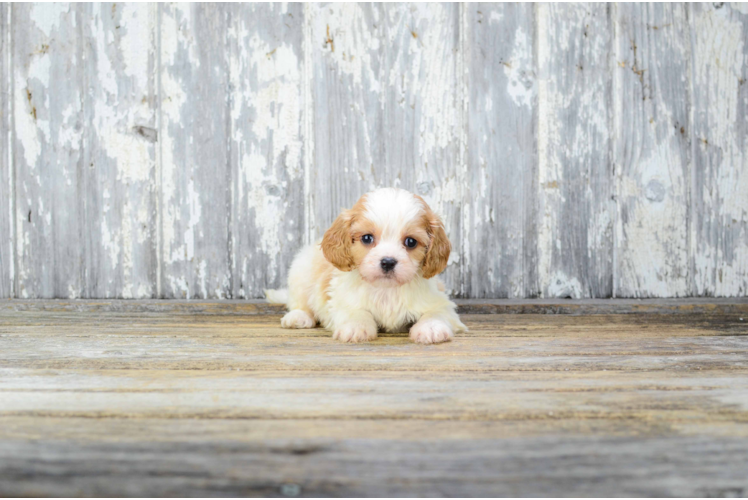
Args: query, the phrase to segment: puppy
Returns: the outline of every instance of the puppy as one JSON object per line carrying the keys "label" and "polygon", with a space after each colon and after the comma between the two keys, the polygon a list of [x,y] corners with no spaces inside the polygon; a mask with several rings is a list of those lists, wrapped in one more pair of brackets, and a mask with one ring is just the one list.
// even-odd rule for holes
{"label": "puppy", "polygon": [[455,304],[447,297],[442,283],[436,276],[446,268],[451,247],[441,220],[420,197],[402,189],[382,188],[364,195],[351,209],[343,211],[324,235],[321,243],[306,247],[295,257],[290,270],[287,290],[265,290],[270,302],[285,303],[289,311],[280,321],[283,328],[313,328],[318,322],[333,333],[333,338],[345,342],[358,342],[375,340],[379,329],[389,332],[405,331],[408,326],[411,341],[426,344],[450,341],[456,332],[468,330],[458,317]]}

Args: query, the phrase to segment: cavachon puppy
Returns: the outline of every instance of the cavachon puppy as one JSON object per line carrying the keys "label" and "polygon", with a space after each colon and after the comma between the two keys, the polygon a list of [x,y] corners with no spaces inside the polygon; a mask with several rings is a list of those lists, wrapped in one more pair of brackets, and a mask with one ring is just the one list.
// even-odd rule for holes
{"label": "cavachon puppy", "polygon": [[333,332],[333,338],[345,342],[369,341],[375,339],[379,329],[389,332],[403,332],[409,327],[410,339],[427,345],[451,340],[456,332],[468,330],[458,317],[455,305],[444,292],[444,285],[436,276],[446,268],[451,247],[441,220],[420,197],[402,189],[382,188],[362,196],[351,209],[343,211],[324,235],[322,242],[302,249],[293,261],[288,278],[288,290],[265,290],[269,302],[286,304],[289,311],[280,321],[283,328],[313,328],[318,322]]}

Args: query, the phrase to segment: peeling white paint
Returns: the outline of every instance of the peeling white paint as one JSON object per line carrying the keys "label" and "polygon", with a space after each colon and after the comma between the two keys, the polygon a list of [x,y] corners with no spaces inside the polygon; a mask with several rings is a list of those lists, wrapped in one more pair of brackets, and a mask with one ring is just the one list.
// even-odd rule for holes
{"label": "peeling white paint", "polygon": [[[161,31],[161,51],[162,63],[165,67],[160,71],[161,85],[160,107],[161,117],[161,147],[160,152],[162,156],[161,167],[161,181],[162,215],[161,236],[163,252],[162,259],[164,263],[171,264],[182,259],[184,250],[176,249],[175,230],[174,222],[178,216],[177,210],[176,189],[177,165],[174,157],[175,139],[168,130],[169,125],[181,123],[181,109],[187,102],[187,95],[181,85],[173,76],[168,66],[173,64],[180,45],[179,31],[173,27],[176,23],[175,14],[171,9],[164,9],[162,13],[163,21]],[[180,281],[175,289],[175,283],[172,279],[171,287],[173,291],[187,291]]]}
{"label": "peeling white paint", "polygon": [[708,232],[704,233],[697,227],[693,238],[694,282],[697,292],[718,296],[744,295],[748,286],[748,199],[748,157],[741,146],[745,140],[746,122],[739,120],[739,109],[747,109],[745,100],[739,100],[746,77],[745,21],[732,12],[736,4],[729,4],[718,10],[709,5],[694,7],[694,88],[697,93],[696,105],[700,106],[694,120],[695,142],[699,159],[707,162],[699,165],[709,186],[698,185],[693,197],[700,197],[700,206],[713,208],[703,217],[709,224]]}
{"label": "peeling white paint", "polygon": [[15,83],[16,91],[14,94],[15,120],[15,135],[23,150],[23,155],[25,163],[28,167],[32,168],[36,165],[41,153],[41,143],[38,136],[38,132],[31,109],[31,106],[25,94],[26,84],[27,80],[17,73],[17,77]]}
{"label": "peeling white paint", "polygon": [[109,229],[106,218],[102,218],[100,230],[101,242],[103,249],[109,253],[109,258],[112,268],[116,269],[119,260],[120,248],[119,241],[115,241],[114,237]]}
{"label": "peeling white paint", "polygon": [[352,84],[359,88],[367,87],[371,93],[379,94],[380,88],[378,75],[374,71],[374,58],[380,47],[380,39],[372,34],[371,24],[376,25],[381,21],[377,18],[378,10],[372,9],[375,18],[368,19],[364,12],[366,5],[353,3],[336,3],[323,7],[325,16],[315,15],[313,29],[313,43],[322,44],[329,57],[334,59],[338,69],[353,78]]}
{"label": "peeling white paint", "polygon": [[496,10],[492,10],[489,17],[489,24],[496,24],[500,22],[504,19],[504,17],[503,13]]}
{"label": "peeling white paint", "polygon": [[204,299],[209,297],[207,290],[207,277],[208,279],[207,262],[201,258],[197,267],[197,277],[200,294],[197,296]]}
{"label": "peeling white paint", "polygon": [[742,2],[731,2],[729,5],[731,9],[742,14],[747,15],[748,13],[748,3]]}
{"label": "peeling white paint", "polygon": [[[275,184],[278,180],[272,175],[265,175],[266,160],[262,155],[255,154],[245,154],[242,159],[240,168],[242,184],[249,187],[248,191],[242,193],[240,200],[244,200],[245,208],[249,211],[254,213],[254,218],[260,238],[258,245],[262,252],[267,255],[277,255],[281,252],[278,220],[282,217],[283,213],[279,204],[280,200],[268,195],[266,186]],[[271,274],[275,269],[270,269]]]}
{"label": "peeling white paint", "polygon": [[[246,30],[241,30],[237,35],[240,48],[239,58],[231,58],[231,68],[232,86],[236,89],[243,89],[236,96],[232,110],[232,120],[239,125],[244,105],[254,109],[255,117],[252,123],[252,131],[257,138],[266,138],[269,143],[272,136],[272,158],[279,158],[285,155],[286,171],[291,179],[299,178],[302,174],[301,155],[302,148],[300,115],[301,103],[300,85],[301,81],[300,64],[293,48],[285,45],[271,47],[256,34],[246,40]],[[252,89],[247,88],[246,77],[247,73],[255,75],[256,80],[252,82]]]}
{"label": "peeling white paint", "polygon": [[143,91],[148,88],[149,73],[142,71],[144,63],[148,63],[148,57],[153,51],[151,25],[149,21],[151,6],[146,3],[124,3],[116,5],[119,12],[119,30],[122,34],[122,41],[120,45],[124,67],[124,74],[134,80],[134,88]]}
{"label": "peeling white paint", "polygon": [[513,50],[510,61],[504,65],[504,73],[507,78],[507,92],[517,106],[521,106],[532,107],[536,92],[535,83],[535,78],[533,66],[534,59],[532,41],[524,30],[520,24],[515,33]]}
{"label": "peeling white paint", "polygon": [[[419,123],[420,129],[419,152],[422,160],[427,162],[431,159],[441,157],[445,149],[455,146],[455,140],[459,121],[454,99],[457,84],[455,60],[445,53],[445,45],[441,41],[453,37],[452,6],[448,4],[431,5],[427,4],[417,4],[418,33],[416,38],[409,40],[410,53],[418,52],[420,57],[414,57],[410,76],[414,81],[405,83],[411,88],[412,96],[419,96],[421,115]],[[425,66],[426,71],[421,69],[421,65]]]}
{"label": "peeling white paint", "polygon": [[[183,256],[184,260],[190,261],[194,259],[195,255],[194,244],[196,240],[201,234],[200,227],[202,212],[202,205],[200,195],[195,189],[194,182],[190,179],[187,185],[187,193],[186,204],[190,218],[187,222],[187,229],[185,230],[183,239],[185,246],[185,250]],[[172,256],[173,260],[179,260],[179,256]]]}
{"label": "peeling white paint", "polygon": [[51,37],[54,29],[59,26],[61,16],[70,11],[70,4],[66,3],[37,3],[32,6],[29,18],[40,31],[47,37]]}
{"label": "peeling white paint", "polygon": [[[549,75],[546,69],[549,63],[550,55],[549,40],[542,35],[538,42],[538,65],[540,72],[538,83],[538,114],[546,118],[539,123],[537,139],[538,147],[538,180],[540,186],[563,183],[557,159],[549,157],[551,141],[558,142],[558,122],[549,112],[553,103],[549,87]],[[541,290],[547,288],[552,278],[552,249],[553,228],[557,227],[556,213],[552,208],[551,201],[546,201],[549,196],[559,197],[561,193],[556,192],[546,193],[540,199],[541,207],[538,231],[538,266],[541,279]],[[549,32],[548,5],[539,3],[536,8],[537,16],[537,32],[541,34]]]}
{"label": "peeling white paint", "polygon": [[[4,195],[0,201],[0,210],[4,211],[7,218],[0,216],[0,228],[4,233],[4,242],[0,237],[0,245],[4,246],[5,257],[3,261],[3,268],[0,272],[0,279],[6,282],[0,285],[0,294],[4,298],[9,298],[17,296],[15,281],[16,276],[15,261],[15,254],[16,236],[14,215],[16,195],[15,190],[16,182],[14,170],[11,166],[13,162],[13,137],[11,109],[11,89],[14,76],[11,70],[13,66],[13,57],[11,45],[12,8],[5,7],[5,19],[0,19],[0,23],[7,27],[4,31],[4,36],[0,44],[0,55],[3,59],[0,63],[0,92],[2,92],[2,101],[0,123],[0,142],[4,146],[0,152],[0,183],[4,183]],[[7,226],[1,223],[7,221]]]}

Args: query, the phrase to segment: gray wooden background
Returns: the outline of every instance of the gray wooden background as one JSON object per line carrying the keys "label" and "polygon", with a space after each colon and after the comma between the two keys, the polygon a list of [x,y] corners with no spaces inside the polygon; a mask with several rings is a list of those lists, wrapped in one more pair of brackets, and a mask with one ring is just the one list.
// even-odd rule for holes
{"label": "gray wooden background", "polygon": [[0,4],[0,297],[181,298],[257,298],[265,287],[281,287],[295,250],[321,235],[339,211],[375,186],[401,186],[423,195],[444,217],[455,249],[445,279],[455,297],[663,297],[748,295],[748,90],[746,83],[748,8],[743,4],[191,4]]}

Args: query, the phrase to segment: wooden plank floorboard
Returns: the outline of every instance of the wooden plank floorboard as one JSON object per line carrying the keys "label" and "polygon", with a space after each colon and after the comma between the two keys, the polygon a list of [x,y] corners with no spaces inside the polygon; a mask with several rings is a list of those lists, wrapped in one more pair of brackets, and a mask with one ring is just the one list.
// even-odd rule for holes
{"label": "wooden plank floorboard", "polygon": [[46,301],[34,307],[11,307],[0,303],[0,495],[211,496],[745,496],[748,492],[748,328],[741,301],[700,303],[700,313],[612,314],[463,314],[471,331],[444,345],[422,346],[409,343],[406,334],[384,334],[369,344],[340,344],[320,329],[290,331],[279,328],[279,315],[219,314],[220,308],[203,314],[162,304],[161,312],[116,307],[78,311]]}
{"label": "wooden plank floorboard", "polygon": [[[641,299],[583,299],[577,300],[555,299],[456,299],[459,314],[558,314],[581,315],[616,314],[735,314],[748,315],[748,297],[732,298]],[[97,313],[103,312],[188,314],[209,315],[253,315],[282,314],[285,306],[268,303],[264,300],[105,300],[14,300],[0,300],[0,313],[30,311]]]}

